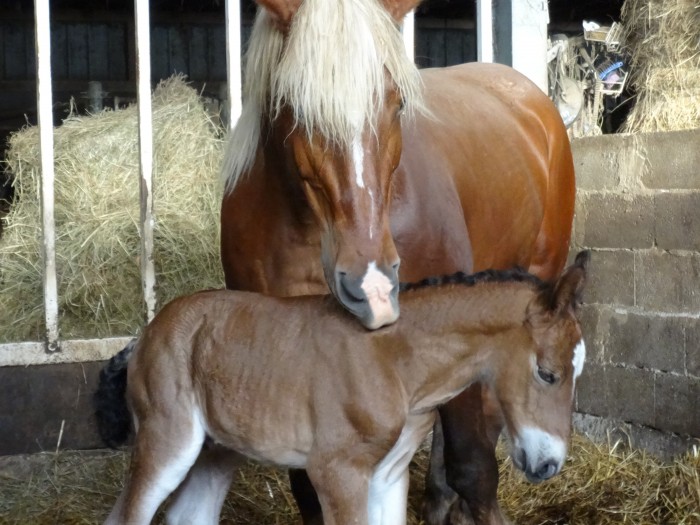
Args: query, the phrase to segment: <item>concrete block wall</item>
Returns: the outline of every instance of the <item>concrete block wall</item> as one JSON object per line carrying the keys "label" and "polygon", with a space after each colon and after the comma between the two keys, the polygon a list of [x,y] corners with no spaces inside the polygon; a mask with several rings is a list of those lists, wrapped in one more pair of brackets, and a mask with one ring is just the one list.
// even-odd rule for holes
{"label": "concrete block wall", "polygon": [[587,248],[593,250],[589,285],[584,298],[583,319],[588,352],[587,364],[578,387],[577,410],[583,413],[692,437],[700,437],[700,130],[634,135],[608,135],[574,140],[572,144],[577,177],[577,202],[572,251]]}

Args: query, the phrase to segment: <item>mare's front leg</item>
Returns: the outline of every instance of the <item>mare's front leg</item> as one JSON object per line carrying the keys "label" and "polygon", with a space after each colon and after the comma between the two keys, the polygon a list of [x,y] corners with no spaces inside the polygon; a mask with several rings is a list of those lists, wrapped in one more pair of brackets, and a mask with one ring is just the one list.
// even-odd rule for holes
{"label": "mare's front leg", "polygon": [[435,434],[430,468],[426,482],[426,502],[424,508],[427,525],[499,525],[508,523],[501,511],[497,501],[498,475],[498,466],[495,455],[495,446],[502,427],[502,420],[493,400],[482,396],[482,385],[475,384],[440,409],[440,420],[444,447],[440,455],[440,433]]}

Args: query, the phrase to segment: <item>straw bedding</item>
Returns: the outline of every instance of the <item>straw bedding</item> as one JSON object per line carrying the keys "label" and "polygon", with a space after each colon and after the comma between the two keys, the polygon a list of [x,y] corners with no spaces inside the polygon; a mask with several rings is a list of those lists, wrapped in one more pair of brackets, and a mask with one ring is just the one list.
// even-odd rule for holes
{"label": "straw bedding", "polygon": [[700,4],[695,0],[626,0],[622,9],[621,17],[626,33],[625,38],[627,50],[630,56],[630,82],[637,95],[636,102],[629,115],[623,130],[629,132],[649,132],[700,128]]}
{"label": "straw bedding", "polygon": [[[97,337],[134,334],[142,324],[144,308],[142,299],[139,269],[139,178],[137,108],[132,106],[123,110],[107,111],[91,116],[71,115],[54,131],[55,151],[55,193],[56,249],[61,337],[79,337]],[[201,98],[180,76],[161,82],[153,92],[155,254],[158,300],[161,305],[176,296],[199,289],[222,286],[218,244],[220,193],[218,175],[223,149],[222,131],[206,112]],[[43,340],[43,310],[39,184],[40,165],[37,127],[28,127],[11,135],[5,162],[15,178],[17,200],[6,220],[6,228],[0,243],[0,341]]]}
{"label": "straw bedding", "polygon": [[[574,436],[568,461],[560,475],[540,485],[529,485],[504,456],[503,448],[499,450],[501,465],[500,501],[507,515],[520,525],[559,524],[581,525],[648,524],[700,525],[700,454],[698,449],[672,462],[664,463],[642,452],[630,450],[620,445],[597,445],[580,436]],[[122,485],[128,464],[127,453],[111,451],[47,453],[24,457],[0,458],[0,524],[98,524],[108,513]],[[251,465],[244,468],[242,474],[233,486],[222,515],[222,522],[248,525],[299,523],[285,473],[278,469]],[[427,451],[422,449],[412,463],[409,524],[417,525],[422,496],[422,481],[427,463]]]}

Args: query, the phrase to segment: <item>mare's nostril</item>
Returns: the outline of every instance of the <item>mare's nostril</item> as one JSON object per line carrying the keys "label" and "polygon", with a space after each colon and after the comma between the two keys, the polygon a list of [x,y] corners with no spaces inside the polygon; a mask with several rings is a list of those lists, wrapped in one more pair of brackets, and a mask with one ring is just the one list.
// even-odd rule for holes
{"label": "mare's nostril", "polygon": [[341,299],[345,302],[361,302],[365,301],[364,293],[360,287],[349,279],[346,272],[342,271],[336,271],[336,278],[337,288]]}

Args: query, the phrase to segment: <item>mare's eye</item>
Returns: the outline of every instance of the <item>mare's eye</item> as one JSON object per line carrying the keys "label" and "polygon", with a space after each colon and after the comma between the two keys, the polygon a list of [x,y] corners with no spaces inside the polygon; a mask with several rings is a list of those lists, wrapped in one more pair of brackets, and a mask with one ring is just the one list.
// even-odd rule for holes
{"label": "mare's eye", "polygon": [[538,366],[538,375],[541,380],[548,384],[554,384],[557,380],[556,375],[552,372],[548,370]]}
{"label": "mare's eye", "polygon": [[405,105],[405,100],[402,98],[401,98],[397,114],[399,114],[403,113],[406,103]]}

